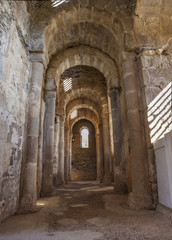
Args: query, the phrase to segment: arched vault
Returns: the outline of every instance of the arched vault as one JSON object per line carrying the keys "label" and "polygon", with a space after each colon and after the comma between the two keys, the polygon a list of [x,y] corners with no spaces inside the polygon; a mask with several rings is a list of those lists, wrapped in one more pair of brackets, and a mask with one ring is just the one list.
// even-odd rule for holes
{"label": "arched vault", "polygon": [[77,46],[79,47],[70,48],[63,51],[55,56],[54,57],[48,66],[47,75],[47,88],[51,88],[51,85],[54,84],[54,79],[58,88],[59,84],[59,80],[62,73],[68,69],[78,65],[83,65],[93,67],[95,68],[103,74],[106,79],[108,88],[119,87],[119,77],[117,67],[115,62],[108,56],[99,50],[88,46]]}

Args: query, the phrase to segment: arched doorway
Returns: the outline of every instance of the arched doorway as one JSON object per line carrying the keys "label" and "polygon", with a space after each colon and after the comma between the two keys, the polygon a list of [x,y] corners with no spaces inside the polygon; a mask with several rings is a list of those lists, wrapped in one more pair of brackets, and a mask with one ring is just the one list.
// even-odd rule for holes
{"label": "arched doorway", "polygon": [[96,146],[95,127],[90,121],[83,119],[75,123],[72,130],[72,152],[71,173],[71,180],[74,181],[79,181],[96,180],[97,176],[96,155]]}

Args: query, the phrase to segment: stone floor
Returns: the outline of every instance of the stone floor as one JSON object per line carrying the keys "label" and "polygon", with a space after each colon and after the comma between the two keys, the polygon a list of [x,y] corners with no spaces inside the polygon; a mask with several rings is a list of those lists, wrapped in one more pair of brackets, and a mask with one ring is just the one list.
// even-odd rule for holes
{"label": "stone floor", "polygon": [[78,182],[57,189],[57,196],[46,198],[42,198],[38,201],[38,205],[42,209],[36,213],[24,215],[13,216],[0,225],[0,240],[111,240],[172,240],[172,220],[169,220],[164,216],[154,211],[136,211],[128,209],[126,202],[128,196],[122,195],[113,195],[113,187],[104,187],[95,182]]}

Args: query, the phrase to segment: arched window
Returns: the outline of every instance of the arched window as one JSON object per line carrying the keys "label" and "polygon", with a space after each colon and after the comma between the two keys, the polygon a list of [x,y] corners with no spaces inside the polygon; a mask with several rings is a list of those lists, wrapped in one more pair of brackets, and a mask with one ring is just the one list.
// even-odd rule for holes
{"label": "arched window", "polygon": [[88,128],[84,127],[80,130],[81,140],[81,148],[89,148],[89,132]]}

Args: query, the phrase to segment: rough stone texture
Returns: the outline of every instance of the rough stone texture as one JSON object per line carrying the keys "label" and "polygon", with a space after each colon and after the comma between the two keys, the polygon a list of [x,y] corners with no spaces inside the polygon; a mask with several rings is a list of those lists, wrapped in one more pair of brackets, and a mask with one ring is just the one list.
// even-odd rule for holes
{"label": "rough stone texture", "polygon": [[[107,87],[106,81],[102,73],[101,73],[96,69],[92,67],[84,66],[75,66],[77,67],[70,68],[64,72],[61,76],[61,80],[59,98],[59,112],[62,107],[63,107],[62,111],[65,111],[65,106],[74,99],[79,98],[79,95],[85,96],[84,98],[90,99],[90,97],[88,94],[88,89],[91,96],[94,96],[94,98],[97,104],[101,105],[99,104],[103,104],[107,103],[106,92],[106,85]],[[72,84],[71,88],[67,91],[65,92],[63,84],[64,80],[72,78]]]}
{"label": "rough stone texture", "polygon": [[[26,124],[25,120],[27,113],[27,103],[29,84],[30,63],[29,62],[27,53],[28,41],[28,15],[24,1],[17,5],[15,2],[2,1],[1,3],[0,33],[0,107],[0,220],[12,214],[14,214],[18,206],[20,179],[23,146]],[[23,20],[23,13],[25,17]]]}
{"label": "rough stone texture", "polygon": [[[128,192],[135,192],[134,196],[130,194],[129,203],[134,208],[140,202],[141,208],[150,207],[149,203],[153,198],[153,207],[156,207],[157,201],[156,177],[154,155],[151,142],[152,133],[149,128],[147,118],[147,108],[151,101],[171,82],[172,48],[171,12],[172,8],[171,0],[73,0],[60,2],[59,6],[53,6],[52,1],[8,1],[2,0],[0,4],[0,157],[0,220],[5,218],[14,213],[18,205],[19,196],[25,195],[22,202],[28,208],[31,203],[36,204],[36,196],[39,195],[42,182],[42,151],[47,150],[42,145],[44,133],[43,127],[44,121],[44,105],[45,89],[52,90],[52,86],[56,83],[57,91],[56,109],[51,109],[58,117],[58,126],[55,132],[55,143],[51,147],[54,163],[53,175],[55,184],[62,183],[70,181],[70,175],[72,135],[71,129],[77,121],[87,119],[95,125],[96,139],[97,169],[97,179],[102,182],[104,176],[104,183],[110,183],[113,174],[119,190],[126,184],[119,184],[127,179]],[[119,121],[119,111],[112,109],[107,95],[113,89],[118,90],[122,125]],[[156,112],[157,115],[153,117],[160,129],[170,130],[171,126],[165,128],[171,120],[171,114],[168,119]],[[67,78],[73,78],[73,88],[65,94],[63,88],[63,80]],[[123,69],[122,67],[130,54],[134,56],[132,64]],[[69,120],[72,111],[78,109],[78,116],[73,121]],[[150,198],[145,193],[151,186]],[[170,110],[170,100],[165,108]],[[137,200],[146,196],[145,202]],[[82,236],[80,231],[76,237]],[[112,129],[116,129],[113,135]],[[119,151],[123,144],[123,150]],[[21,175],[21,164],[23,170]]]}
{"label": "rough stone texture", "polygon": [[[143,113],[144,119],[144,128],[146,140],[148,156],[149,172],[150,179],[154,202],[155,206],[157,203],[157,187],[156,172],[155,159],[153,147],[152,143],[159,138],[163,137],[165,133],[171,130],[171,123],[172,125],[171,116],[171,96],[171,90],[170,83],[172,82],[171,78],[172,72],[172,67],[171,69],[172,61],[171,57],[166,51],[166,53],[161,49],[157,50],[146,50],[139,54],[137,59],[138,67],[138,72],[139,80],[138,89],[141,94],[142,104],[141,108]],[[167,91],[166,89],[167,85],[169,86]],[[155,101],[156,97],[158,99]]]}
{"label": "rough stone texture", "polygon": [[45,103],[43,99],[43,98],[42,96],[41,108],[40,117],[40,121],[39,138],[39,142],[38,155],[38,159],[37,176],[37,194],[39,199],[40,195],[42,182],[42,171],[43,155],[42,157],[43,151],[43,127],[44,119],[45,107]]}
{"label": "rough stone texture", "polygon": [[[44,240],[50,239],[55,240],[81,240],[79,239],[88,240],[137,240],[143,240],[147,239],[152,240],[171,240],[172,236],[171,220],[167,218],[155,211],[141,210],[137,211],[129,209],[126,204],[127,196],[125,195],[113,195],[113,187],[106,189],[96,183],[83,182],[82,184],[71,184],[65,187],[65,189],[58,189],[58,196],[40,199],[37,204],[41,206],[41,211],[33,214],[21,215],[15,216],[5,221],[0,227],[0,240],[21,240],[25,239]],[[87,203],[88,207],[72,208],[69,205],[82,203]],[[73,199],[65,199],[65,194],[69,192]],[[96,192],[89,192],[94,185]],[[62,211],[64,212],[63,216],[56,214]],[[87,187],[87,190],[80,190]],[[72,188],[75,191],[71,191]]]}
{"label": "rough stone texture", "polygon": [[172,57],[168,53],[167,55],[159,54],[155,51],[145,51],[141,57],[141,59],[142,69],[141,69],[143,76],[143,84],[140,88],[145,91],[146,103],[148,106],[154,98],[172,81]]}
{"label": "rough stone texture", "polygon": [[[75,181],[88,180],[96,180],[97,175],[96,162],[96,144],[95,133],[95,129],[91,122],[90,122],[86,120],[81,120],[75,124],[73,128],[73,137],[74,141],[72,143],[72,165],[71,180]],[[82,127],[87,127],[89,130],[89,148],[81,148],[81,138],[80,131]]]}

